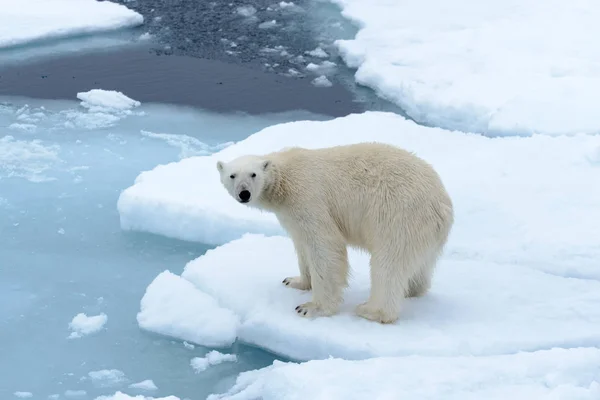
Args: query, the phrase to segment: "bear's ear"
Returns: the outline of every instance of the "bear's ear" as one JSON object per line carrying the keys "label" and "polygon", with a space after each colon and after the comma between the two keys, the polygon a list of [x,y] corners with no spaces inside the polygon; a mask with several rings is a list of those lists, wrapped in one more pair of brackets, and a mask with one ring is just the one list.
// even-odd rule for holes
{"label": "bear's ear", "polygon": [[263,171],[267,169],[271,163],[269,160],[264,160],[262,163],[262,167]]}
{"label": "bear's ear", "polygon": [[224,165],[222,161],[217,161],[217,164],[216,165],[219,172],[222,172],[224,168]]}

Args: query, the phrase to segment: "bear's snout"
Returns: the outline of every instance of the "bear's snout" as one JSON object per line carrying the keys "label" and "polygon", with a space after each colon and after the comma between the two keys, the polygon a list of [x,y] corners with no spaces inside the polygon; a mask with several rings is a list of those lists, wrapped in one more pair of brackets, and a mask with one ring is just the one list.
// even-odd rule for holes
{"label": "bear's snout", "polygon": [[241,203],[246,203],[250,201],[251,195],[250,191],[243,189],[245,190],[240,191],[239,195],[238,196],[240,200]]}

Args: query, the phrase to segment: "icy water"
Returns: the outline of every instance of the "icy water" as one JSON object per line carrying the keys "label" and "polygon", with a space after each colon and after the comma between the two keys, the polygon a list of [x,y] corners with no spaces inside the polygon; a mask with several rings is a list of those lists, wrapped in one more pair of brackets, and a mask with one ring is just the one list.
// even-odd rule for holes
{"label": "icy water", "polygon": [[[35,400],[58,394],[62,398],[91,399],[120,390],[130,394],[144,393],[128,385],[151,378],[159,389],[145,394],[156,397],[172,395],[193,400],[206,398],[207,394],[226,391],[240,372],[271,365],[274,355],[240,344],[219,351],[237,353],[237,363],[223,363],[196,375],[189,361],[211,350],[143,332],[135,319],[145,290],[156,275],[166,269],[179,274],[187,262],[203,254],[209,246],[172,240],[161,237],[120,231],[116,202],[121,191],[131,185],[139,172],[189,156],[208,154],[221,148],[225,142],[240,140],[268,125],[302,119],[326,119],[368,109],[394,109],[371,92],[354,86],[351,75],[327,44],[354,33],[333,7],[323,3],[316,10],[300,2],[286,10],[266,2],[147,1],[126,1],[127,5],[143,14],[148,22],[140,30],[64,40],[0,52],[0,183],[0,394],[0,399],[16,398],[15,392],[31,392]],[[143,103],[132,115],[89,112],[76,101],[76,92],[93,89],[118,90]],[[108,320],[102,331],[70,340],[70,319],[82,312],[88,315],[107,314]],[[322,63],[325,59],[336,63],[336,69],[327,72],[333,87],[317,87],[311,82],[316,75],[301,68],[309,62]],[[110,370],[114,379],[92,379],[95,371]],[[319,46],[328,53],[326,58],[305,53]],[[131,40],[149,31],[153,38],[131,45]],[[277,24],[257,27],[275,18]]]}
{"label": "icy water", "polygon": [[[31,392],[38,398],[84,390],[78,398],[89,398],[123,389],[135,382],[151,378],[159,388],[156,394],[174,394],[182,398],[200,399],[233,380],[239,371],[261,367],[270,363],[274,357],[259,350],[238,346],[234,349],[240,359],[237,364],[222,364],[196,376],[189,364],[191,358],[206,353],[204,348],[189,349],[181,343],[142,332],[136,322],[139,302],[147,286],[157,274],[166,269],[180,273],[187,262],[203,253],[207,246],[170,240],[153,235],[121,232],[116,204],[120,192],[131,184],[140,171],[187,156],[207,154],[219,148],[218,143],[242,138],[255,131],[281,120],[294,119],[294,115],[263,117],[212,114],[167,106],[142,106],[135,111],[146,115],[115,116],[116,122],[82,108],[78,102],[11,100],[0,106],[0,212],[0,305],[0,337],[2,360],[0,364],[0,398],[9,399],[15,391]],[[106,314],[109,319],[101,332],[77,339],[69,339],[69,321],[80,312],[90,315]],[[126,380],[110,383],[92,381],[88,375],[91,371],[116,369],[124,372]],[[193,135],[201,136],[203,141],[195,139]]]}

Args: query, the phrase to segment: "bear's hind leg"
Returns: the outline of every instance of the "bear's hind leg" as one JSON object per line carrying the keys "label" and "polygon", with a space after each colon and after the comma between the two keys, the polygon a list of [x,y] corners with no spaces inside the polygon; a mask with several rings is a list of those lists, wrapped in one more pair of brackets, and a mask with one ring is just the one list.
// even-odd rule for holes
{"label": "bear's hind leg", "polygon": [[347,285],[349,268],[346,244],[342,241],[329,240],[322,238],[312,238],[311,243],[307,244],[307,250],[306,254],[308,263],[310,267],[311,284],[313,297],[310,302],[297,306],[295,310],[301,316],[307,317],[326,316],[330,316],[336,314],[343,301],[343,291]]}
{"label": "bear's hind leg", "polygon": [[398,318],[400,312],[401,304],[409,290],[409,280],[410,274],[407,274],[411,267],[400,257],[391,257],[385,254],[381,255],[377,253],[371,256],[370,268],[371,284],[371,289],[369,298],[367,302],[360,305],[356,308],[356,314],[361,317],[370,320],[386,324],[395,322]]}
{"label": "bear's hind leg", "polygon": [[438,257],[439,256],[435,255],[424,260],[421,265],[421,269],[416,272],[411,278],[409,282],[409,286],[407,294],[407,297],[419,297],[425,295],[431,287],[431,283],[435,265],[436,265]]}
{"label": "bear's hind leg", "polygon": [[282,282],[285,286],[301,290],[311,290],[311,281],[310,268],[308,262],[305,248],[297,240],[293,240],[294,245],[298,260],[298,264],[300,272],[300,276],[290,277],[285,278]]}

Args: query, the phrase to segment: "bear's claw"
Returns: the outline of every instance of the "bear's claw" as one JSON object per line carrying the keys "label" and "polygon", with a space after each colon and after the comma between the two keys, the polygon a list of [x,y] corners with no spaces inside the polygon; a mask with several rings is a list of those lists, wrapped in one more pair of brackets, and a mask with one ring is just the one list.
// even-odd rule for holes
{"label": "bear's claw", "polygon": [[310,283],[305,281],[302,277],[298,276],[296,277],[288,277],[283,280],[282,283],[286,286],[301,290],[309,290],[310,288]]}
{"label": "bear's claw", "polygon": [[296,313],[301,316],[309,318],[326,316],[330,316],[336,313],[334,310],[328,311],[324,309],[317,304],[313,302],[309,302],[300,305],[295,308]]}

